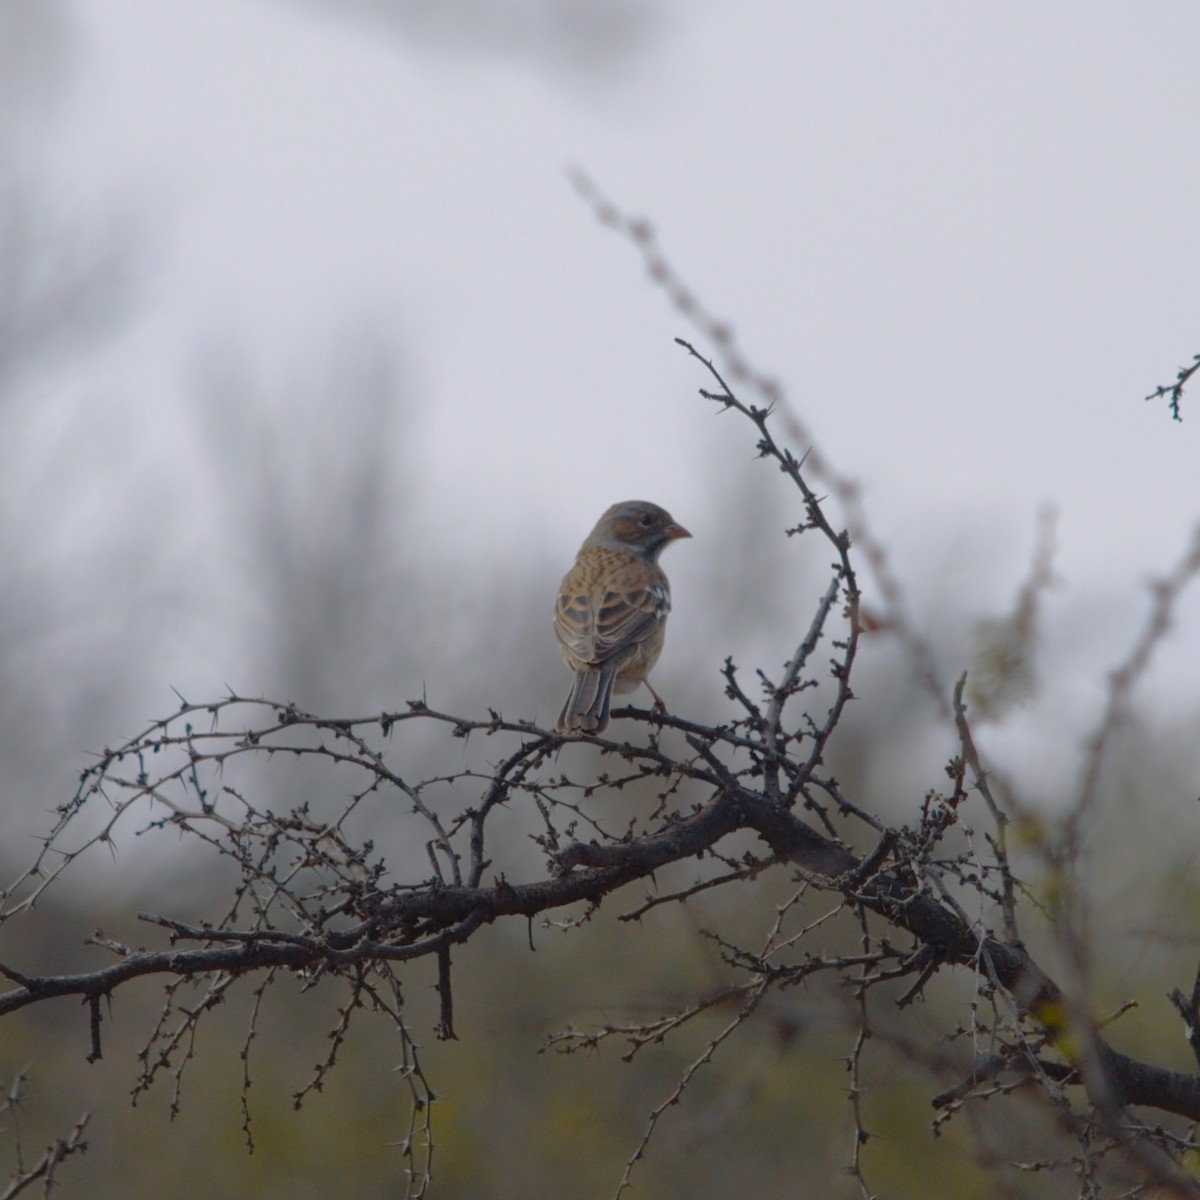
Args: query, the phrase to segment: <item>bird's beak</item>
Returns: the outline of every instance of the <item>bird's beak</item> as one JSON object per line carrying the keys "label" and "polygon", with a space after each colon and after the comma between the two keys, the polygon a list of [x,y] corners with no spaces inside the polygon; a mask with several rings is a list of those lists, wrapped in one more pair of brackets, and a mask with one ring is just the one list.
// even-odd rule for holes
{"label": "bird's beak", "polygon": [[692,537],[691,533],[678,523],[672,522],[665,527],[663,532],[667,539],[672,540]]}

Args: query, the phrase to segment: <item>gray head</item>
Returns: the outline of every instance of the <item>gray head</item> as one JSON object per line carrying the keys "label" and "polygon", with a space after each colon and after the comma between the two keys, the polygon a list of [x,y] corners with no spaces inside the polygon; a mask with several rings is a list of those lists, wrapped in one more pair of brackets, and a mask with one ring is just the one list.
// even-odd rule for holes
{"label": "gray head", "polygon": [[691,537],[690,533],[673,519],[668,511],[648,501],[632,500],[614,504],[601,517],[585,542],[585,546],[598,545],[631,551],[655,562],[665,546],[674,540]]}

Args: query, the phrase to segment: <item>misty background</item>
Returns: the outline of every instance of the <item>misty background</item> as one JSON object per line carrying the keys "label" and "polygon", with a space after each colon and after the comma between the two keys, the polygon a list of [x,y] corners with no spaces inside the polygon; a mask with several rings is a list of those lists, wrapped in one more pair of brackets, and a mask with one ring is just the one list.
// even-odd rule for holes
{"label": "misty background", "polygon": [[[1175,563],[1200,512],[1194,397],[1185,396],[1182,425],[1143,397],[1200,349],[1195,155],[1200,86],[1181,46],[1196,44],[1200,13],[1193,5],[894,6],[609,0],[425,3],[309,0],[7,0],[0,10],[0,820],[6,871],[24,864],[91,757],[187,700],[262,694],[331,716],[363,716],[423,696],[441,710],[552,721],[567,686],[549,622],[555,586],[598,514],[616,499],[661,502],[696,536],[666,557],[676,603],[656,685],[681,716],[721,719],[723,659],[772,668],[789,655],[826,583],[826,554],[782,533],[800,514],[783,481],[754,460],[753,438],[695,395],[709,381],[671,340],[696,334],[651,284],[629,245],[599,225],[567,180],[581,167],[625,210],[648,217],[673,265],[736,333],[756,368],[779,379],[827,458],[861,485],[867,516],[946,681],[968,668],[976,622],[1008,612],[1033,558],[1043,508],[1056,512],[1054,586],[1041,598],[1036,690],[978,737],[1032,804],[1052,813],[1077,778],[1081,742],[1100,716],[1106,679],[1146,618],[1149,580]],[[631,1087],[628,1069],[535,1056],[544,1031],[592,1003],[602,955],[565,943],[552,964],[497,930],[467,972],[513,971],[503,1005],[485,985],[460,1020],[471,1049],[447,1048],[442,1077],[462,1095],[443,1166],[458,1194],[529,1195],[557,1172],[614,1179],[676,1066]],[[1200,758],[1195,747],[1200,596],[1190,593],[1143,686],[1111,800],[1108,890],[1135,890],[1143,869],[1118,814],[1150,805],[1152,833],[1138,836],[1156,878],[1131,929],[1144,931],[1166,893],[1187,930]],[[839,764],[868,805],[916,806],[953,748],[901,650],[883,635],[866,648]],[[72,1169],[188,1195],[187,1173],[131,1181],[117,1124],[131,1121],[120,1054],[87,1069],[81,1018],[62,1012],[55,1068],[32,1014],[0,1030],[5,1065],[44,1061],[40,1116],[100,1108],[95,1150]],[[83,934],[147,905],[185,908],[206,882],[184,847],[130,844],[82,869],[45,926],[73,932],[26,948],[69,967]],[[846,1148],[786,1136],[799,1117],[779,1101],[796,1069],[766,1037],[736,1089],[772,1094],[776,1126],[742,1116],[779,1145],[720,1142],[721,1173],[682,1134],[657,1194],[692,1195],[828,1156],[832,1180]],[[302,1117],[270,1115],[254,1159],[241,1150],[233,1049],[210,1096],[222,1163],[245,1194],[324,1194]],[[387,1143],[395,1102],[368,1046],[345,1096],[316,1115],[344,1112],[362,1147]],[[700,985],[714,965],[693,938],[640,985],[650,998]],[[508,1083],[512,1122],[545,1153],[521,1156],[488,1123],[483,1078]],[[718,1129],[751,1099],[718,1090],[700,1116]],[[381,1195],[389,1175],[372,1152],[360,1188]],[[288,1077],[286,1027],[267,1073]],[[412,748],[433,769],[445,744]]]}

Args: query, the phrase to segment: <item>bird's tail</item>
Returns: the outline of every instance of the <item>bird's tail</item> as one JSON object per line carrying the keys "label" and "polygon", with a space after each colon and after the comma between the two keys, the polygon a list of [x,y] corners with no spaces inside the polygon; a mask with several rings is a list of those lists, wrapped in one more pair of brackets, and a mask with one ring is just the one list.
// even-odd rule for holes
{"label": "bird's tail", "polygon": [[610,669],[585,669],[576,672],[574,683],[557,722],[557,730],[561,733],[576,731],[595,733],[603,731],[608,725],[611,699],[616,673]]}

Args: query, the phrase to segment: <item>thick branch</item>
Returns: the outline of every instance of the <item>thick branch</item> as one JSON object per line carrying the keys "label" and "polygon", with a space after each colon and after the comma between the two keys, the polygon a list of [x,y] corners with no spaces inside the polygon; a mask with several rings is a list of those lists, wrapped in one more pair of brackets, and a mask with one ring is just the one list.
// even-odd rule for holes
{"label": "thick branch", "polygon": [[[469,938],[478,927],[507,916],[529,917],[578,902],[600,903],[607,894],[668,864],[701,854],[736,829],[755,829],[778,857],[912,934],[944,962],[986,971],[1052,1037],[1063,1008],[1061,991],[1020,944],[1010,945],[990,936],[981,937],[948,906],[914,887],[901,868],[860,879],[862,860],[785,809],[748,790],[726,790],[698,812],[648,837],[625,843],[574,843],[561,853],[562,875],[517,885],[501,881],[489,887],[434,887],[382,898],[375,913],[351,927],[318,937],[196,929],[189,936],[221,943],[191,950],[131,953],[119,962],[93,972],[37,979],[0,996],[0,1015],[52,997],[76,995],[89,999],[109,993],[127,980],[148,975],[194,976],[218,971],[236,975],[272,967],[337,969],[374,960],[397,961],[433,954]],[[1100,1043],[1104,1064],[1122,1103],[1146,1105],[1200,1120],[1200,1078],[1138,1062]]]}
{"label": "thick branch", "polygon": [[437,887],[385,897],[375,914],[349,928],[315,937],[197,928],[187,936],[222,944],[191,950],[130,953],[119,962],[93,972],[25,980],[25,985],[0,995],[0,1016],[42,1000],[73,995],[89,998],[107,994],[130,979],[150,975],[194,976],[219,971],[237,975],[276,966],[297,970],[317,967],[338,968],[370,960],[400,961],[427,955],[467,938],[480,926],[506,916],[532,916],[581,901],[598,903],[613,890],[668,863],[697,855],[739,825],[739,809],[720,797],[695,815],[651,837],[611,847],[577,844],[563,852],[564,867],[573,868],[556,877],[515,886],[502,881],[488,888]]}
{"label": "thick branch", "polygon": [[[855,893],[859,901],[936,950],[945,962],[979,969],[985,961],[995,980],[1013,995],[1022,1010],[1036,1020],[1051,1037],[1060,1032],[1064,1004],[1061,990],[1020,944],[1008,945],[990,936],[978,937],[955,913],[929,895],[912,892],[911,885],[895,872],[880,873]],[[1132,1059],[1098,1039],[1099,1054],[1119,1103],[1149,1106],[1200,1121],[1200,1076],[1173,1071]],[[828,842],[792,814],[767,805],[748,806],[751,821],[778,856],[791,861],[810,873],[832,880],[852,874],[859,862],[853,854]]]}

